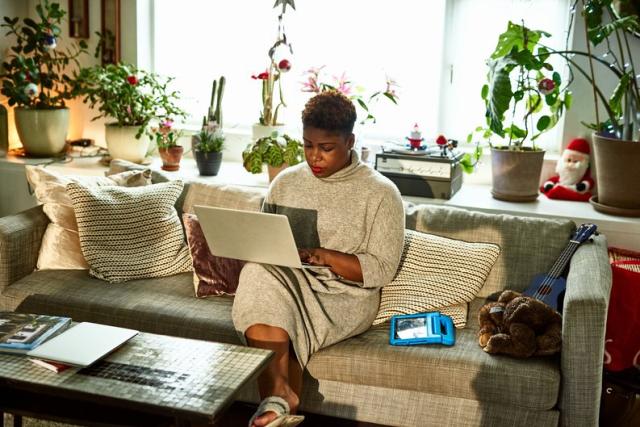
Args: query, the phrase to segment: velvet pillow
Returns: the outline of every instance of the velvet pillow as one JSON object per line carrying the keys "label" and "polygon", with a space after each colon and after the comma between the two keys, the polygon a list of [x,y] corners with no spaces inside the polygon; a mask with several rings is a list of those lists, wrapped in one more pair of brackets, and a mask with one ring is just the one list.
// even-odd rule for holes
{"label": "velvet pillow", "polygon": [[240,260],[214,256],[211,253],[196,215],[185,213],[183,216],[183,223],[185,227],[187,239],[191,255],[194,273],[193,278],[194,288],[196,297],[201,297],[225,295],[234,295],[238,285],[239,277],[240,273],[245,262]]}
{"label": "velvet pillow", "polygon": [[482,287],[500,253],[500,246],[490,243],[474,243],[457,240],[411,230],[405,230],[405,239],[403,252],[399,268],[393,281],[382,289],[379,311],[373,324],[382,323],[390,319],[392,315],[436,311],[451,316],[456,327],[465,327],[467,315],[467,303],[473,300]]}
{"label": "velvet pillow", "polygon": [[66,191],[66,184],[73,182],[86,186],[119,186],[132,187],[143,186],[151,184],[151,171],[147,169],[123,172],[106,177],[98,176],[85,176],[61,175],[41,166],[35,166],[25,165],[27,179],[32,188],[39,203],[43,204],[43,210],[51,222],[47,227],[43,236],[37,263],[37,269],[88,269],[89,267],[81,251],[78,235],[78,228],[71,200]]}

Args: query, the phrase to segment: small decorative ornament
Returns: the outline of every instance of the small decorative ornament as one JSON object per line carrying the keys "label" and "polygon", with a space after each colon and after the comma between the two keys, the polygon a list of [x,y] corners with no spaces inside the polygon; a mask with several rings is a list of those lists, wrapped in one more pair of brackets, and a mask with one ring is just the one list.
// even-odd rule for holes
{"label": "small decorative ornament", "polygon": [[544,95],[547,95],[553,92],[555,88],[555,82],[552,80],[548,78],[544,78],[539,81],[538,86],[539,91]]}
{"label": "small decorative ornament", "polygon": [[282,72],[289,72],[292,66],[290,61],[286,59],[282,59],[278,64],[278,69]]}
{"label": "small decorative ornament", "polygon": [[37,96],[39,92],[38,87],[36,84],[32,83],[28,83],[24,88],[23,90],[25,95],[29,96],[31,98]]}
{"label": "small decorative ornament", "polygon": [[422,136],[421,132],[417,123],[415,123],[409,137],[407,137],[410,143],[410,147],[413,149],[420,149],[420,148],[424,139]]}
{"label": "small decorative ornament", "polygon": [[448,143],[448,142],[447,138],[443,135],[439,135],[436,139],[436,144],[440,147],[446,146]]}
{"label": "small decorative ornament", "polygon": [[134,86],[138,84],[138,80],[136,76],[135,75],[131,75],[127,77],[127,79],[128,83]]}
{"label": "small decorative ornament", "polygon": [[43,45],[46,50],[52,50],[56,48],[57,44],[56,39],[51,29],[47,29],[43,39]]}
{"label": "small decorative ornament", "polygon": [[563,152],[560,160],[558,160],[556,167],[556,174],[552,176],[540,186],[540,191],[545,194],[548,198],[553,199],[576,201],[587,201],[591,198],[594,185],[594,181],[590,174],[590,148],[587,140],[580,138],[576,138],[571,141]]}

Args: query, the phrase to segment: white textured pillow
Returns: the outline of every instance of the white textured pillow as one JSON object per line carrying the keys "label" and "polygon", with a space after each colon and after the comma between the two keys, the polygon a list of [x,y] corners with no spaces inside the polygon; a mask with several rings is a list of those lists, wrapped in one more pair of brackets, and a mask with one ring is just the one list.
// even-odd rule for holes
{"label": "white textured pillow", "polygon": [[183,272],[191,271],[191,260],[181,224],[174,206],[183,189],[183,184],[180,180],[134,188],[116,187],[85,187],[73,182],[67,185],[67,192],[73,203],[79,234],[82,251],[90,267],[90,274],[98,278],[112,282],[118,282],[136,279],[167,276]]}
{"label": "white textured pillow", "polygon": [[500,252],[499,246],[489,243],[471,243],[405,229],[405,241],[399,269],[393,281],[382,289],[380,308],[374,324],[382,323],[390,319],[392,315],[436,311],[450,315],[457,327],[465,327],[467,314],[467,303],[473,300],[480,290],[498,257]]}
{"label": "white textured pillow", "polygon": [[87,186],[112,186],[116,185],[131,187],[151,184],[151,173],[150,169],[124,172],[109,177],[61,175],[41,166],[25,165],[27,179],[31,186],[39,203],[43,204],[43,210],[51,222],[47,227],[43,236],[37,263],[37,269],[85,269],[89,268],[81,252],[77,226],[71,200],[66,193],[66,185],[72,181]]}

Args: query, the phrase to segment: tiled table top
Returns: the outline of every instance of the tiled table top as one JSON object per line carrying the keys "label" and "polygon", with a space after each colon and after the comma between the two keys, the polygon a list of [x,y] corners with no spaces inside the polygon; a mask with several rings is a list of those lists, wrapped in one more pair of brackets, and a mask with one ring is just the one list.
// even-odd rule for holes
{"label": "tiled table top", "polygon": [[244,384],[258,375],[270,359],[271,352],[266,350],[144,333],[140,333],[111,355],[88,368],[74,368],[56,373],[35,365],[22,355],[0,354],[0,382],[19,384],[21,388],[36,391],[40,388],[54,389],[63,394],[67,392],[97,401],[121,402],[125,406],[134,407],[138,404],[154,413],[171,415],[191,419],[212,420],[233,401],[234,397]]}

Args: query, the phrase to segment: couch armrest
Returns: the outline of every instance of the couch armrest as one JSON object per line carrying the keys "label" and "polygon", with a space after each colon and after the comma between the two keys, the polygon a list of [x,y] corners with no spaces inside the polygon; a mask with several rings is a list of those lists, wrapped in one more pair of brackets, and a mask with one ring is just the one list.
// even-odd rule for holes
{"label": "couch armrest", "polygon": [[0,290],[30,273],[35,269],[42,238],[49,221],[43,210],[41,205],[16,214],[0,218]]}
{"label": "couch armrest", "polygon": [[564,302],[563,315],[561,364],[561,392],[559,406],[561,410],[561,426],[597,426],[598,422],[602,379],[606,321],[611,281],[611,270],[608,257],[606,239],[601,235],[593,237],[593,242],[586,242],[579,247],[571,261]]}

